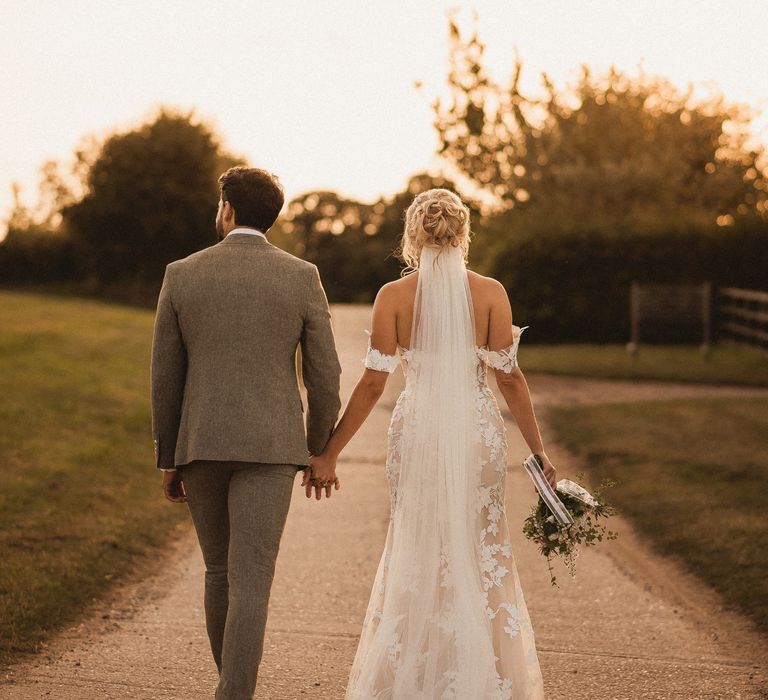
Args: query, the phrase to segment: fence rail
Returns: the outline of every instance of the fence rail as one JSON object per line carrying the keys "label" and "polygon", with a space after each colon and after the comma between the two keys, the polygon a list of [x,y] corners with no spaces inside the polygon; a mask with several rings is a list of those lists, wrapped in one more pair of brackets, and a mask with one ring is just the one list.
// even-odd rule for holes
{"label": "fence rail", "polygon": [[719,320],[718,327],[722,334],[737,342],[764,347],[768,347],[768,292],[730,287],[725,287],[718,290],[719,294],[718,314]]}

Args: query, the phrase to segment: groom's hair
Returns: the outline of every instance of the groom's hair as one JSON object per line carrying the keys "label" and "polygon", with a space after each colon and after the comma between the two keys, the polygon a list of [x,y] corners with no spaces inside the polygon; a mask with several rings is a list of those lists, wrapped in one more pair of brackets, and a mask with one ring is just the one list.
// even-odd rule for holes
{"label": "groom's hair", "polygon": [[242,166],[237,166],[229,169],[218,178],[222,201],[229,201],[235,212],[235,221],[236,225],[254,227],[265,233],[273,225],[284,203],[284,194],[282,186],[276,176],[264,170]]}

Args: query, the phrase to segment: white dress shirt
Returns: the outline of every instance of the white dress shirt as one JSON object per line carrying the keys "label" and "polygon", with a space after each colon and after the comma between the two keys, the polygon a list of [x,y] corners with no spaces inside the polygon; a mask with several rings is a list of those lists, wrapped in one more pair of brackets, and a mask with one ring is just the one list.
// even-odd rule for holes
{"label": "white dress shirt", "polygon": [[236,227],[230,231],[228,235],[237,234],[242,234],[257,235],[261,236],[266,239],[266,235],[262,232],[256,229],[250,228],[240,227]]}
{"label": "white dress shirt", "polygon": [[[256,229],[250,228],[240,227],[236,227],[230,231],[228,235],[238,234],[257,235],[263,237],[266,241],[266,235],[262,232]],[[175,468],[162,468],[161,470],[165,472],[173,472],[178,470]]]}

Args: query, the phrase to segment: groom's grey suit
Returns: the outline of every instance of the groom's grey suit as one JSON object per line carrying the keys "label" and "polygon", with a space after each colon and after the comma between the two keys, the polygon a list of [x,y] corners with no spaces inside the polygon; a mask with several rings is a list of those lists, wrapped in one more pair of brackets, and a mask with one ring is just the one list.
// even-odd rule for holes
{"label": "groom's grey suit", "polygon": [[[282,251],[260,236],[232,232],[217,244],[167,265],[158,301],[151,361],[152,426],[157,468],[179,468],[206,566],[206,622],[213,655],[221,675],[216,697],[222,700],[251,700],[262,652],[268,600],[279,546],[297,470],[308,464],[308,455],[322,452],[339,414],[339,366],[327,302],[316,267]],[[308,406],[306,434],[296,371],[296,350],[300,346]]]}

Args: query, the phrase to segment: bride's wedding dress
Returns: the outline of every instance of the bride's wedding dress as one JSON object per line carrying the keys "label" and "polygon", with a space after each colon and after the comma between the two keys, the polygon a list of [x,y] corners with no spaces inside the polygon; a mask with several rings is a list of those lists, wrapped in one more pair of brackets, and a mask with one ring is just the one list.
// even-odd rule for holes
{"label": "bride's wedding dress", "polygon": [[410,347],[391,357],[370,346],[364,363],[371,369],[390,372],[401,364],[407,381],[393,411],[388,437],[387,474],[390,486],[391,508],[389,527],[346,692],[346,700],[487,700],[543,700],[544,694],[534,635],[517,572],[506,519],[504,495],[507,454],[505,426],[496,401],[486,381],[487,366],[511,372],[517,364],[516,354],[522,328],[513,325],[514,343],[498,353],[476,346],[474,319],[465,263],[460,249],[424,247],[421,255]]}

